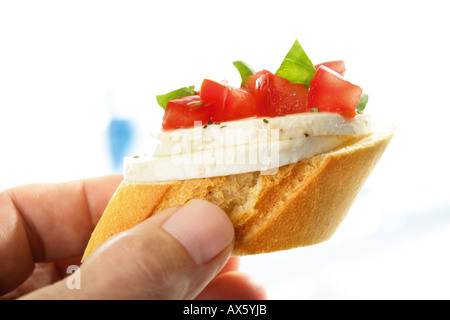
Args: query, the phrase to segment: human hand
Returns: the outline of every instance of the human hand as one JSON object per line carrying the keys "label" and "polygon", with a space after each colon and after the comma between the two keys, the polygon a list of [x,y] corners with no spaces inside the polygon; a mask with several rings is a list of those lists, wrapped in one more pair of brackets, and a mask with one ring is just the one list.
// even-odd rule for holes
{"label": "human hand", "polygon": [[[6,299],[166,299],[265,299],[265,290],[248,276],[237,271],[239,264],[238,258],[230,257],[234,240],[233,226],[225,213],[215,205],[204,201],[194,200],[181,207],[170,208],[155,215],[137,226],[110,239],[92,253],[76,272],[68,277],[68,266],[79,266],[81,257],[92,231],[121,180],[122,176],[109,176],[60,184],[24,186],[0,192],[0,297]],[[70,281],[79,279],[79,288],[68,285]]]}

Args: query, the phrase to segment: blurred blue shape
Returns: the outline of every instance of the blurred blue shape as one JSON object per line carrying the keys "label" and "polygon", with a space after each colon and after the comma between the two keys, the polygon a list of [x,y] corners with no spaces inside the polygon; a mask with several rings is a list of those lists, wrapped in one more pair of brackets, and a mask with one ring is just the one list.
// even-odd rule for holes
{"label": "blurred blue shape", "polygon": [[108,137],[110,149],[110,156],[111,158],[113,171],[116,173],[122,173],[123,163],[123,158],[129,154],[131,147],[133,139],[134,133],[132,122],[131,120],[122,118],[115,118],[113,117],[110,122],[108,129]]}

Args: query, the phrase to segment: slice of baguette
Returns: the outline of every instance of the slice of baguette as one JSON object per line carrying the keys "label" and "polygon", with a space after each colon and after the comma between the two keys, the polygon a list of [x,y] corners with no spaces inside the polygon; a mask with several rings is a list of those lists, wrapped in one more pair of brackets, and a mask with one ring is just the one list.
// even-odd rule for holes
{"label": "slice of baguette", "polygon": [[84,254],[83,260],[97,247],[113,235],[133,227],[159,211],[175,205],[183,204],[194,198],[207,200],[220,206],[229,216],[235,228],[235,238],[234,255],[246,255],[270,252],[311,245],[325,241],[331,237],[343,219],[366,179],[384,152],[392,137],[394,129],[385,128],[374,133],[363,136],[349,136],[347,143],[332,151],[281,167],[275,175],[263,175],[259,172],[254,172],[225,176],[159,183],[136,184],[123,181],[111,199],[92,235]]}

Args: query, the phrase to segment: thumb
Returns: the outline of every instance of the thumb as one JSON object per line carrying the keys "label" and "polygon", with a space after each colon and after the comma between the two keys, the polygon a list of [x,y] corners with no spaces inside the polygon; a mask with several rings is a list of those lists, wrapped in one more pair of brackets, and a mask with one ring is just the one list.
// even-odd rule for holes
{"label": "thumb", "polygon": [[92,253],[79,270],[80,289],[69,289],[65,280],[37,292],[43,298],[60,298],[75,299],[194,299],[223,267],[230,257],[234,240],[234,228],[225,212],[218,207],[208,202],[200,200],[193,200],[181,207],[174,207],[158,213],[137,226],[110,239]]}

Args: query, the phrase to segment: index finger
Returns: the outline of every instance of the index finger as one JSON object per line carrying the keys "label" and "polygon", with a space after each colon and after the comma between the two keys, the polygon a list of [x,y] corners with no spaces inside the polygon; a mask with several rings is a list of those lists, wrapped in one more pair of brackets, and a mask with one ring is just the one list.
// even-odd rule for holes
{"label": "index finger", "polygon": [[60,260],[82,254],[92,232],[108,202],[122,180],[122,176],[118,175],[101,177],[58,184],[33,185],[18,187],[0,193],[0,262],[0,292],[11,286],[6,284],[25,280],[33,269],[35,262]]}

